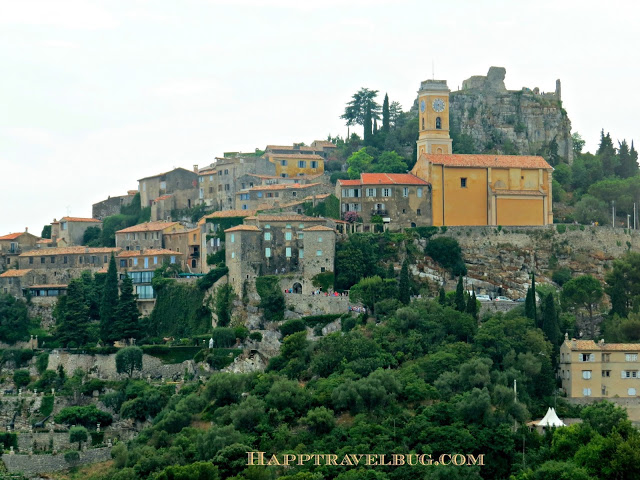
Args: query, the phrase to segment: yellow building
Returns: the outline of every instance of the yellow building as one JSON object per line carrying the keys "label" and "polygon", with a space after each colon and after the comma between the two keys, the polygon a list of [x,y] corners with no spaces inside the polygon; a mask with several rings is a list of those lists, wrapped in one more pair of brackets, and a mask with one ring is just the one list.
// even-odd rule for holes
{"label": "yellow building", "polygon": [[411,173],[431,184],[433,226],[478,225],[545,225],[553,223],[552,202],[552,168],[541,156],[479,155],[452,154],[452,141],[449,134],[449,91],[444,80],[427,80],[421,84],[419,92],[419,137],[417,141],[418,160]]}
{"label": "yellow building", "polygon": [[311,175],[322,174],[324,171],[324,158],[319,155],[313,154],[306,154],[292,153],[286,154],[270,153],[266,153],[265,156],[269,161],[275,164],[276,170],[276,176],[281,177],[294,177],[306,175]]}
{"label": "yellow building", "polygon": [[637,359],[640,352],[640,344],[608,344],[601,341],[597,343],[592,340],[584,340],[568,339],[565,335],[565,340],[560,349],[560,355],[559,374],[562,380],[562,389],[566,392],[568,397],[575,399],[592,397],[594,400],[618,398],[637,398],[640,394],[640,364]]}

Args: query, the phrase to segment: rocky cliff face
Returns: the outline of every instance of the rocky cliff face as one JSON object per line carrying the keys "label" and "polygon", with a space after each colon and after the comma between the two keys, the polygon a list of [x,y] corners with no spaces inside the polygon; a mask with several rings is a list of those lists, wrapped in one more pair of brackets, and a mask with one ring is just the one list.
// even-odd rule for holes
{"label": "rocky cliff face", "polygon": [[520,90],[512,91],[505,88],[504,79],[507,71],[501,67],[491,67],[487,76],[473,76],[463,82],[462,90],[452,92],[450,98],[450,117],[453,135],[458,134],[468,135],[473,141],[473,152],[461,152],[464,153],[493,152],[507,154],[542,154],[547,158],[556,154],[571,163],[573,158],[572,152],[571,123],[566,112],[562,107],[560,79],[556,81],[555,91],[551,93],[540,93],[538,88],[531,89],[524,87]]}

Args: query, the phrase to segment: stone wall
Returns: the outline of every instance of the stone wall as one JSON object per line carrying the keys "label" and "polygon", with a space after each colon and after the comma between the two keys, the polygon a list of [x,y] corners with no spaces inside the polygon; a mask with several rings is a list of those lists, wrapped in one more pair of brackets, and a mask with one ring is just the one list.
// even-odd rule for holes
{"label": "stone wall", "polygon": [[571,131],[571,123],[562,105],[560,97],[560,83],[556,81],[554,93],[539,94],[539,88],[510,91],[505,88],[504,81],[506,73],[505,68],[491,67],[487,76],[475,76],[463,81],[463,89],[451,93],[450,104],[450,120],[453,128],[472,137],[476,151],[481,152],[504,146],[504,142],[508,141],[516,148],[517,152],[506,151],[502,153],[536,154],[543,146],[550,144],[555,138],[559,154],[571,164],[573,157]]}
{"label": "stone wall", "polygon": [[66,461],[63,454],[51,455],[40,455],[2,454],[2,460],[10,473],[22,473],[26,475],[33,475],[37,474],[64,470],[75,466],[103,462],[111,459],[111,447],[104,447],[84,451],[86,452],[79,452],[79,459],[71,463]]}
{"label": "stone wall", "polygon": [[45,329],[51,328],[55,325],[55,321],[53,317],[53,310],[59,297],[32,297],[30,306],[28,304],[28,313],[31,318],[41,318],[41,327]]}
{"label": "stone wall", "polygon": [[[116,378],[123,379],[127,376],[117,373],[115,363],[115,354],[107,355],[97,355],[71,354],[60,351],[53,351],[49,356],[48,370],[56,370],[60,364],[70,376],[78,367],[94,377],[106,379],[112,379]],[[143,357],[143,368],[141,372],[134,372],[134,377],[146,378],[148,376],[155,378],[169,378],[176,379],[180,378],[184,375],[185,369],[190,373],[194,373],[194,368],[193,361],[188,360],[179,364],[163,364],[161,360],[155,357],[145,354]]]}
{"label": "stone wall", "polygon": [[108,216],[119,214],[121,206],[128,206],[132,201],[135,195],[124,195],[120,196],[110,197],[107,199],[92,205],[92,217],[101,220]]}
{"label": "stone wall", "polygon": [[343,296],[335,297],[331,296],[287,293],[284,298],[288,308],[291,307],[295,313],[305,316],[330,314],[347,313],[349,305],[349,300],[348,296]]}

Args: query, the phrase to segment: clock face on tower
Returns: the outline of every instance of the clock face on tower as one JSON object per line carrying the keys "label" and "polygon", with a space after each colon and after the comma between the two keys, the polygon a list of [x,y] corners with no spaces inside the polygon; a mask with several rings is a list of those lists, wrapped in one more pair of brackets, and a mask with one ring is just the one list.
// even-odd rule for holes
{"label": "clock face on tower", "polygon": [[420,103],[420,108],[421,112],[424,112],[425,110],[426,105],[424,100],[423,99]]}
{"label": "clock face on tower", "polygon": [[439,113],[445,110],[445,102],[441,99],[435,99],[432,104],[432,106],[434,111]]}

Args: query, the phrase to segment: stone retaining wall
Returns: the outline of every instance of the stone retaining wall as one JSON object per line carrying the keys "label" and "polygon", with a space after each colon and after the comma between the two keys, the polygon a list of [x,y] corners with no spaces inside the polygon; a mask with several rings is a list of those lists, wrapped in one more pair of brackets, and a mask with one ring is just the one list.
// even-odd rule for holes
{"label": "stone retaining wall", "polygon": [[79,452],[79,459],[70,463],[66,461],[63,454],[51,455],[39,455],[5,454],[2,455],[2,460],[10,473],[22,473],[26,475],[33,475],[64,470],[75,466],[103,462],[111,459],[111,447],[103,447],[84,451],[86,452]]}

